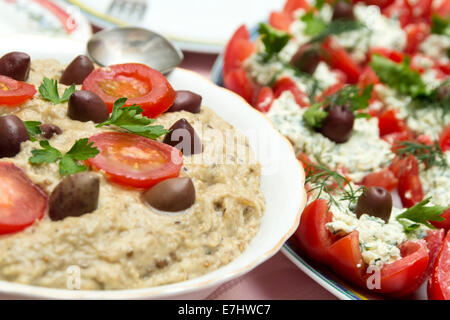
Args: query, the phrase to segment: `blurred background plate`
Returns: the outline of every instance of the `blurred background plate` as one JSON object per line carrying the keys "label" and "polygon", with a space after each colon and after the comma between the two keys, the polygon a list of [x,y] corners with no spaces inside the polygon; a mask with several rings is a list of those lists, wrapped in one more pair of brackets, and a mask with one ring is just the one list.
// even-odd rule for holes
{"label": "blurred background plate", "polygon": [[80,7],[83,11],[94,24],[102,28],[125,25],[134,25],[144,27],[160,33],[176,43],[180,49],[189,51],[217,53],[221,51],[234,30],[242,23],[254,24],[266,17],[267,13],[272,10],[281,8],[283,1],[277,0],[166,0],[98,0],[94,1],[82,0],[66,0],[67,3]]}

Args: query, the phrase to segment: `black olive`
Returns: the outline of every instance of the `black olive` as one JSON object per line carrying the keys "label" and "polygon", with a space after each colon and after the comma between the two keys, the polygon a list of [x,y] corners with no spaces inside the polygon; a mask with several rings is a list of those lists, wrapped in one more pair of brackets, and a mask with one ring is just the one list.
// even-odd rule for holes
{"label": "black olive", "polygon": [[385,188],[379,187],[368,187],[359,198],[356,205],[355,212],[358,218],[363,214],[366,214],[383,219],[387,223],[389,221],[392,209],[393,204],[391,194]]}
{"label": "black olive", "polygon": [[200,139],[196,133],[194,129],[186,119],[182,118],[174,123],[169,129],[170,132],[166,134],[163,140],[163,143],[170,145],[182,151],[183,155],[188,156],[193,154],[202,153],[202,144]]}
{"label": "black olive", "polygon": [[176,96],[175,100],[173,104],[166,112],[175,112],[184,110],[193,113],[199,113],[202,100],[202,96],[190,91],[184,90],[176,90]]}
{"label": "black olive", "polygon": [[180,177],[176,178],[167,179],[157,184],[143,194],[144,202],[148,203],[151,206],[159,210],[173,212],[185,210],[192,206],[195,202],[196,194],[194,185],[191,179],[187,177]]}
{"label": "black olive", "polygon": [[21,143],[29,139],[29,135],[27,130],[24,124],[21,119],[14,115],[0,116],[0,157],[13,157],[20,152],[21,147]]}
{"label": "black olive", "polygon": [[39,126],[42,132],[42,136],[46,139],[48,139],[52,138],[54,134],[58,135],[62,134],[62,132],[61,128],[53,124],[43,124]]}
{"label": "black olive", "polygon": [[0,75],[4,75],[19,81],[26,81],[28,77],[30,69],[30,57],[28,54],[21,52],[11,52],[6,54],[0,58]]}
{"label": "black olive", "polygon": [[100,189],[100,180],[98,176],[91,172],[81,172],[65,177],[55,188],[52,192],[49,199],[49,215],[52,221],[61,220],[69,216],[76,217],[95,211],[97,208]]}
{"label": "black olive", "polygon": [[353,127],[355,118],[353,112],[348,108],[344,106],[332,106],[329,111],[327,116],[323,122],[320,131],[323,135],[327,137],[331,140],[337,143],[343,143],[347,141],[350,137]]}
{"label": "black olive", "polygon": [[333,10],[332,20],[340,20],[338,19],[347,20],[354,20],[355,18],[353,10],[353,4],[348,1],[344,0],[340,0],[335,3]]}
{"label": "black olive", "polygon": [[94,70],[94,66],[91,60],[87,56],[83,55],[79,55],[67,66],[62,75],[60,79],[60,83],[67,85],[77,84],[82,84],[85,78]]}
{"label": "black olive", "polygon": [[440,86],[437,90],[437,100],[442,102],[447,99],[450,99],[450,83],[444,83],[444,84]]}
{"label": "black olive", "polygon": [[317,44],[305,44],[301,46],[293,56],[290,61],[290,64],[299,70],[306,73],[310,74],[314,73],[319,63],[320,63],[321,57],[319,48]]}
{"label": "black olive", "polygon": [[98,123],[106,121],[109,117],[109,112],[106,105],[102,99],[96,94],[90,91],[81,90],[75,92],[70,96],[68,104],[68,115],[71,119],[80,121],[84,122],[91,121]]}

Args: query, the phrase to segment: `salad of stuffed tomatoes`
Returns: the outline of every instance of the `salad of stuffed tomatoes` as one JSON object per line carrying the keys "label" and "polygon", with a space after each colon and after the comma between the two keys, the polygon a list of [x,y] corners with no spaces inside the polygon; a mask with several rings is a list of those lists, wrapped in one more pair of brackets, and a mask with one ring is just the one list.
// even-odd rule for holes
{"label": "salad of stuffed tomatoes", "polygon": [[448,247],[450,222],[450,2],[446,0],[351,0],[287,0],[282,10],[270,13],[268,23],[259,24],[256,39],[251,39],[248,29],[243,25],[234,33],[224,52],[223,81],[225,86],[239,94],[258,110],[267,114],[276,128],[290,140],[307,173],[306,186],[309,191],[309,204],[303,213],[299,227],[292,240],[301,252],[331,268],[336,273],[355,285],[392,297],[404,297],[414,292],[429,278],[428,293],[430,299],[450,299],[450,280]]}

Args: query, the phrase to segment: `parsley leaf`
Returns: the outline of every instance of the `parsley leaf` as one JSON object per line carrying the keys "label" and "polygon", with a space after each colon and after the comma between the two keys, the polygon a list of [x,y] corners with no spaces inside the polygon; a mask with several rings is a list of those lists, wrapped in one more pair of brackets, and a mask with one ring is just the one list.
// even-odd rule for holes
{"label": "parsley leaf", "polygon": [[347,106],[350,110],[354,112],[359,111],[365,109],[369,106],[369,101],[371,97],[373,89],[373,84],[370,84],[361,91],[361,89],[353,85],[348,85],[344,87],[326,99],[326,104],[336,105],[340,105]]}
{"label": "parsley leaf", "polygon": [[313,36],[317,36],[323,32],[327,27],[326,23],[322,18],[318,16],[316,17],[312,11],[305,13],[300,19],[301,21],[305,23],[305,27],[304,32],[306,35]]}
{"label": "parsley leaf", "polygon": [[60,151],[50,146],[49,141],[47,140],[43,140],[39,142],[40,146],[44,149],[35,149],[31,151],[31,152],[33,156],[29,158],[29,162],[33,164],[52,163],[57,161],[62,155]]}
{"label": "parsley leaf", "polygon": [[58,88],[58,81],[44,77],[43,81],[39,87],[39,92],[44,99],[53,102],[53,104],[57,104],[68,101],[70,97],[70,95],[76,91],[75,85],[72,85],[68,88],[66,88],[61,98],[59,95]]}
{"label": "parsley leaf", "polygon": [[[420,224],[424,225],[432,229],[436,228],[428,222],[431,221],[442,221],[445,219],[440,215],[448,208],[441,206],[425,206],[431,201],[431,197],[425,199],[417,204],[411,207],[395,218],[404,226],[406,231],[411,231],[418,228]],[[403,219],[406,219],[412,222],[412,224]]]}
{"label": "parsley leaf", "polygon": [[[330,22],[322,31],[311,39],[309,43],[322,41],[326,38],[331,35],[336,35],[361,29],[365,27],[365,26],[361,21],[343,19],[339,19]],[[317,24],[317,22],[314,23]]]}
{"label": "parsley leaf", "polygon": [[290,39],[291,35],[283,31],[274,28],[264,23],[260,23],[258,31],[261,36],[261,39],[264,45],[265,49],[265,56],[264,61],[268,61],[271,57],[278,53],[283,49]]}
{"label": "parsley leaf", "polygon": [[36,140],[35,136],[41,134],[42,132],[40,128],[41,122],[37,121],[25,121],[23,122],[28,132],[31,141],[36,141]]}
{"label": "parsley leaf", "polygon": [[150,126],[155,120],[142,115],[143,110],[140,106],[134,105],[127,107],[123,106],[128,98],[119,98],[114,104],[110,119],[97,125],[96,127],[100,127],[108,125],[112,125],[126,130],[131,133],[153,139],[160,137],[168,132],[164,127],[160,125]]}
{"label": "parsley leaf", "polygon": [[93,146],[93,142],[89,142],[87,138],[83,138],[76,141],[70,150],[64,155],[58,150],[50,146],[48,140],[44,140],[40,141],[40,146],[44,149],[35,149],[31,151],[33,156],[29,158],[29,162],[33,164],[52,163],[59,160],[59,171],[62,176],[84,171],[88,169],[86,166],[78,164],[77,161],[80,161],[95,157],[100,152],[97,148]]}
{"label": "parsley leaf", "polygon": [[432,22],[431,31],[434,34],[445,35],[450,37],[450,19],[445,19],[436,14],[434,14],[432,18]]}
{"label": "parsley leaf", "polygon": [[380,80],[382,82],[402,94],[409,95],[414,98],[423,95],[427,96],[429,93],[418,71],[410,69],[410,63],[409,58],[405,58],[402,63],[396,63],[379,55],[373,55],[370,64],[373,69]]}
{"label": "parsley leaf", "polygon": [[403,141],[399,143],[399,147],[395,151],[399,156],[403,157],[409,154],[413,155],[416,159],[425,165],[425,170],[435,166],[446,168],[448,165],[445,155],[440,147],[438,142],[436,142],[432,145],[425,144],[409,141]]}
{"label": "parsley leaf", "polygon": [[324,121],[328,114],[326,111],[321,108],[323,104],[319,103],[315,103],[309,107],[303,115],[303,119],[310,127],[315,128],[321,128],[322,124],[323,120]]}

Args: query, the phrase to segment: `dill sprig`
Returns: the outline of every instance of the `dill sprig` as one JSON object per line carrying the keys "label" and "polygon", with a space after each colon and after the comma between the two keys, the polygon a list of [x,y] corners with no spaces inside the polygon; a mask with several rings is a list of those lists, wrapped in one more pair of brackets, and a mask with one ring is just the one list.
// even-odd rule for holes
{"label": "dill sprig", "polygon": [[[305,183],[311,185],[307,192],[317,192],[316,199],[319,199],[324,193],[328,198],[328,206],[334,205],[340,208],[340,201],[348,201],[350,206],[356,203],[360,195],[365,188],[364,185],[355,189],[350,180],[340,173],[329,168],[319,160],[318,163],[307,163],[305,168],[306,176]],[[336,198],[337,194],[341,197]]]}
{"label": "dill sprig", "polygon": [[443,168],[447,168],[448,165],[447,160],[445,155],[440,147],[438,142],[434,142],[434,143],[430,145],[411,141],[403,141],[399,143],[399,147],[395,152],[401,157],[405,157],[408,155],[412,155],[420,162],[424,164],[426,170],[434,166]]}

